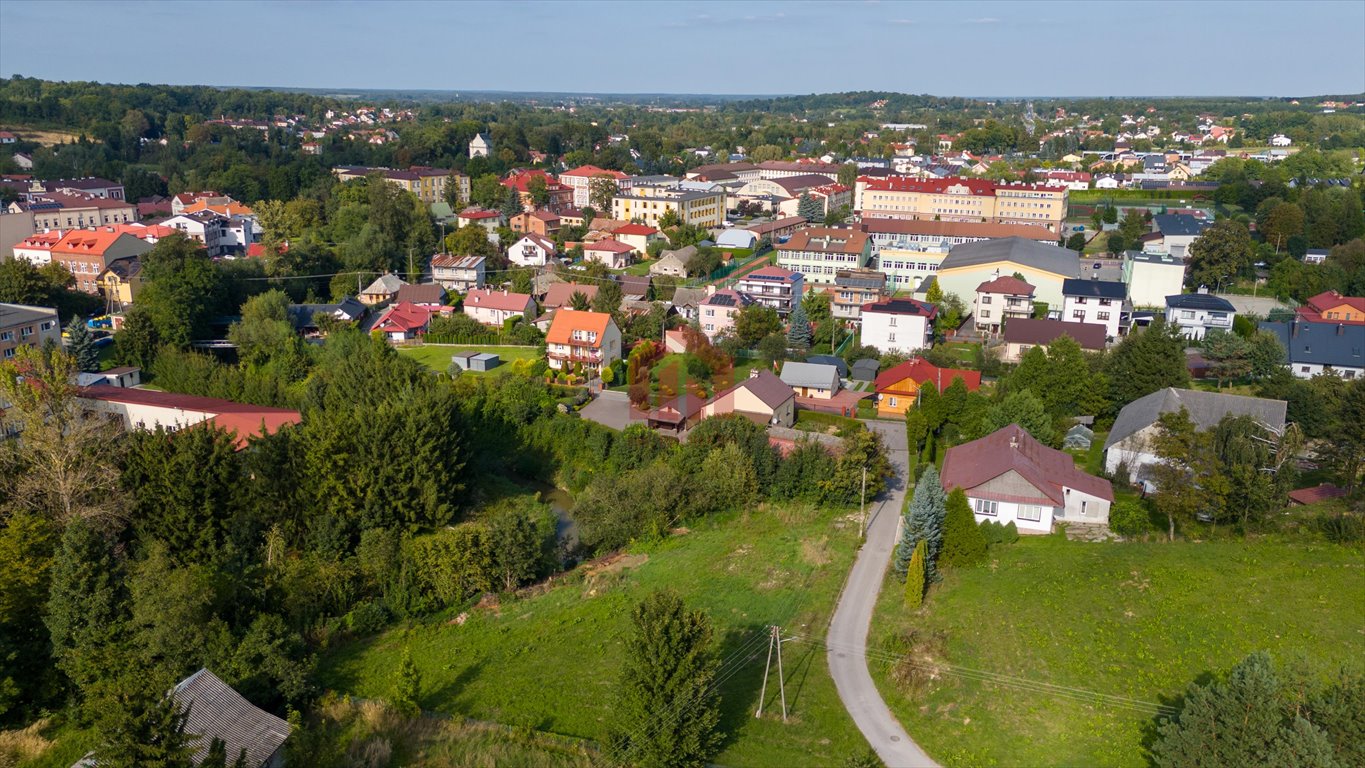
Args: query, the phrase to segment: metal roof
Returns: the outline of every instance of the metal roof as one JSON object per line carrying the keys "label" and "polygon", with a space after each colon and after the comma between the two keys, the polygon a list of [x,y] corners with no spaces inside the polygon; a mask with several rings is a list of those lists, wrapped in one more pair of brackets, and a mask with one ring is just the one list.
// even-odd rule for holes
{"label": "metal roof", "polygon": [[1000,262],[1007,262],[1033,268],[1065,277],[1073,277],[1079,274],[1080,264],[1078,255],[1071,250],[1018,237],[1008,237],[997,239],[965,243],[954,246],[940,264],[939,271],[958,268],[994,264]]}
{"label": "metal roof", "polygon": [[1286,349],[1288,362],[1292,364],[1314,364],[1338,367],[1365,368],[1365,326],[1331,322],[1314,322],[1301,319],[1285,322],[1262,322],[1260,329],[1274,333]]}
{"label": "metal roof", "polygon": [[1093,297],[1122,300],[1127,297],[1127,285],[1121,282],[1081,279],[1064,279],[1062,291],[1064,296]]}
{"label": "metal roof", "polygon": [[795,362],[787,362],[783,366],[780,376],[781,380],[790,386],[836,390],[839,384],[839,371],[835,366],[822,364]]}
{"label": "metal roof", "polygon": [[1287,404],[1285,401],[1195,390],[1167,388],[1147,395],[1128,404],[1120,411],[1104,445],[1106,450],[1126,438],[1155,423],[1162,414],[1177,412],[1183,407],[1196,427],[1203,430],[1213,428],[1226,415],[1247,415],[1273,431],[1278,431],[1284,427]]}
{"label": "metal roof", "polygon": [[1212,294],[1195,293],[1166,296],[1166,307],[1171,308],[1213,311],[1236,312],[1235,307],[1227,300]]}

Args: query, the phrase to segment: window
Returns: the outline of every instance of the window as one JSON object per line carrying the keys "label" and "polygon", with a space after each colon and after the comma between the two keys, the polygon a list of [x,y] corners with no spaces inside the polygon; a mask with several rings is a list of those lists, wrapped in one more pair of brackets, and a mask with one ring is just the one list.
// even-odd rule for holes
{"label": "window", "polygon": [[1194,312],[1190,310],[1182,310],[1180,313],[1180,319],[1194,319]]}
{"label": "window", "polygon": [[1305,374],[1310,372],[1310,367],[1308,366],[1301,366],[1300,371],[1301,373],[1305,373]]}
{"label": "window", "polygon": [[1079,297],[1075,299],[1077,304],[1082,304],[1082,305],[1087,303],[1087,299],[1083,297]]}
{"label": "window", "polygon": [[990,317],[990,310],[983,310],[979,313],[982,319],[986,319]]}
{"label": "window", "polygon": [[5,331],[0,333],[0,341],[13,341],[13,331]]}
{"label": "window", "polygon": [[981,302],[984,305],[990,305],[992,302],[992,297],[989,295],[983,295]]}
{"label": "window", "polygon": [[889,335],[888,333],[888,342],[892,342],[894,343],[896,341],[894,333],[890,333]]}
{"label": "window", "polygon": [[1086,316],[1085,310],[1076,309],[1078,310],[1073,310],[1073,319],[1080,320],[1084,320]]}
{"label": "window", "polygon": [[897,398],[893,396],[889,398],[889,406],[893,408],[897,406]]}
{"label": "window", "polygon": [[11,358],[15,355],[15,349],[11,348],[8,348],[4,350],[3,354],[6,359]]}
{"label": "window", "polygon": [[1110,312],[1097,312],[1097,319],[1101,321],[1106,321],[1110,319]]}
{"label": "window", "polygon": [[1113,301],[1109,299],[1099,299],[1099,306],[1111,306]]}
{"label": "window", "polygon": [[889,326],[893,327],[897,327],[897,316],[891,316],[888,322]]}
{"label": "window", "polygon": [[710,323],[708,323],[704,326],[706,331],[714,331],[714,325]]}
{"label": "window", "polygon": [[705,316],[708,317],[714,317],[714,310],[708,308],[705,312]]}
{"label": "window", "polygon": [[20,334],[21,338],[26,338],[33,334],[33,326],[28,326],[21,329]]}
{"label": "window", "polygon": [[998,502],[979,499],[975,501],[975,510],[976,514],[991,516],[997,516],[998,512]]}
{"label": "window", "polygon": [[1037,522],[1041,520],[1043,507],[1039,505],[1030,505],[1022,504],[1018,506],[1017,519],[1025,521]]}

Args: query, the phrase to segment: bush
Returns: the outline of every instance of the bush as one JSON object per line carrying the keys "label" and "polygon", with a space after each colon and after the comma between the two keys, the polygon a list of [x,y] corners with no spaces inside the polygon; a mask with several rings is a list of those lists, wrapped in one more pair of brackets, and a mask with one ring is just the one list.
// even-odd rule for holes
{"label": "bush", "polygon": [[944,521],[942,552],[939,561],[941,565],[948,567],[962,567],[976,565],[985,560],[987,541],[980,528],[976,523],[965,493],[961,488],[955,488],[948,496]]}
{"label": "bush", "polygon": [[1150,517],[1145,505],[1138,501],[1121,501],[1114,504],[1111,509],[1109,519],[1109,527],[1116,534],[1126,537],[1138,537],[1150,531],[1151,527]]}
{"label": "bush", "polygon": [[1013,521],[1003,525],[995,521],[987,520],[981,522],[979,527],[988,545],[1005,544],[1010,544],[1018,541],[1018,534],[1017,527]]}
{"label": "bush", "polygon": [[1313,518],[1313,525],[1325,538],[1335,543],[1353,543],[1365,541],[1365,519],[1354,515],[1327,513],[1323,512]]}
{"label": "bush", "polygon": [[353,633],[359,635],[368,635],[379,631],[386,625],[389,619],[388,611],[379,603],[371,600],[363,600],[355,605],[346,617],[347,628]]}

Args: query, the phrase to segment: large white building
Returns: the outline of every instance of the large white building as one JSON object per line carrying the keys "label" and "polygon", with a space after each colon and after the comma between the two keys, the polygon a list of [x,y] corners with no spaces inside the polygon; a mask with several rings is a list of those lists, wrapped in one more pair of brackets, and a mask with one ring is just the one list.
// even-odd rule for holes
{"label": "large white building", "polygon": [[1127,333],[1131,311],[1127,304],[1127,287],[1123,282],[1077,279],[1063,281],[1063,301],[1061,319],[1065,322],[1094,324],[1104,326],[1107,339],[1111,341]]}
{"label": "large white building", "polygon": [[1196,340],[1201,339],[1210,331],[1232,331],[1236,308],[1226,299],[1207,293],[1173,295],[1166,297],[1166,324],[1176,326],[1184,336]]}
{"label": "large white building", "polygon": [[777,263],[781,268],[802,274],[805,282],[809,284],[833,284],[837,273],[841,271],[866,267],[870,260],[872,245],[871,240],[866,233],[852,229],[820,228],[812,227],[796,231],[786,242],[777,246]]}
{"label": "large white building", "polygon": [[1128,285],[1129,300],[1134,307],[1157,308],[1164,307],[1167,296],[1179,294],[1183,288],[1186,268],[1184,260],[1174,255],[1129,251],[1124,254],[1122,266],[1122,281]]}
{"label": "large white building", "polygon": [[890,298],[863,305],[861,309],[861,344],[872,346],[884,354],[889,353],[909,355],[932,345],[933,321],[936,315],[936,308],[932,305],[909,298]]}

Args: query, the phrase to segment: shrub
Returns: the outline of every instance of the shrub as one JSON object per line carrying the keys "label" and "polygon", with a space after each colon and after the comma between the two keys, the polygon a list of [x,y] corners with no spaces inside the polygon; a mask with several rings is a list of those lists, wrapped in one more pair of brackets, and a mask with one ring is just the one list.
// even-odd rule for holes
{"label": "shrub", "polygon": [[960,488],[955,488],[948,496],[943,528],[943,545],[939,561],[943,565],[949,567],[962,567],[976,565],[984,560],[987,548],[987,541],[976,523],[964,491]]}
{"label": "shrub", "polygon": [[905,599],[907,607],[912,609],[917,608],[922,604],[926,579],[925,562],[927,555],[927,547],[925,539],[920,539],[915,546],[912,557],[909,562],[905,590]]}
{"label": "shrub", "polygon": [[1005,544],[1010,544],[1018,541],[1018,534],[1017,527],[1013,521],[1003,525],[995,521],[987,520],[981,523],[979,527],[988,545]]}
{"label": "shrub", "polygon": [[353,633],[360,635],[372,634],[382,629],[386,624],[389,618],[388,612],[380,603],[370,600],[363,600],[355,605],[346,617],[347,628]]}
{"label": "shrub", "polygon": [[1343,514],[1341,515],[1323,512],[1313,518],[1314,527],[1327,539],[1335,543],[1352,543],[1365,541],[1365,520],[1355,515]]}
{"label": "shrub", "polygon": [[1151,525],[1147,508],[1139,501],[1121,501],[1114,504],[1111,509],[1109,519],[1109,527],[1116,534],[1126,537],[1138,537],[1151,530]]}

